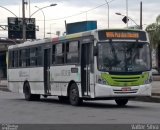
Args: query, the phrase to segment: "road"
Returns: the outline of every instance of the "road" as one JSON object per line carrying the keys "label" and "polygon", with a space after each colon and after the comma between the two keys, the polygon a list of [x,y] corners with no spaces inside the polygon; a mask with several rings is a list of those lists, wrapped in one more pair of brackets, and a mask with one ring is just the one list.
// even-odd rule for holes
{"label": "road", "polygon": [[144,123],[155,124],[160,122],[160,104],[156,103],[151,103],[136,101],[130,101],[126,107],[117,107],[115,102],[113,101],[99,101],[85,102],[82,106],[78,107],[71,106],[70,104],[64,103],[60,103],[57,98],[51,97],[53,98],[45,99],[41,98],[41,101],[35,101],[29,102],[24,100],[23,95],[15,93],[8,92],[4,92],[0,91],[0,123],[29,124],[127,124]]}

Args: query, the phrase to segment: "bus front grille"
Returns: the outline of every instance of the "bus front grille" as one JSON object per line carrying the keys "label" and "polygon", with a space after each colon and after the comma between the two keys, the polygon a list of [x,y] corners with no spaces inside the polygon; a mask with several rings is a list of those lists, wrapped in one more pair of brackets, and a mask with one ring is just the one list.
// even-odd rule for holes
{"label": "bus front grille", "polygon": [[113,78],[111,75],[112,80],[116,82],[134,82],[138,81],[140,77],[139,76],[133,77],[117,77],[113,76]]}
{"label": "bus front grille", "polygon": [[110,84],[113,86],[125,86],[123,87],[127,86],[125,87],[130,86],[136,86],[141,84],[139,82],[141,77],[136,75],[137,76],[111,76],[112,83]]}

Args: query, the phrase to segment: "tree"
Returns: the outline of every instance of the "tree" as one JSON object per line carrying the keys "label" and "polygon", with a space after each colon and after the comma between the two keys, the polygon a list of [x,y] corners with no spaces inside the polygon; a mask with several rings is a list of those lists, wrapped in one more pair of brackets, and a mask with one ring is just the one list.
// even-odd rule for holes
{"label": "tree", "polygon": [[156,19],[156,22],[159,26],[160,22],[160,15],[158,15]]}
{"label": "tree", "polygon": [[156,19],[156,22],[151,24],[146,27],[146,31],[148,32],[151,44],[153,48],[157,48],[158,46],[159,44],[160,46],[160,15],[158,15]]}

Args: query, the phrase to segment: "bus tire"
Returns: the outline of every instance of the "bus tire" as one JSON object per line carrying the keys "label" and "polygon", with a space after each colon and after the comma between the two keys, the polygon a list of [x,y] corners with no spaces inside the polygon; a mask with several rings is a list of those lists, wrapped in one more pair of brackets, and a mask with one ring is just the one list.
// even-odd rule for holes
{"label": "bus tire", "polygon": [[28,82],[27,81],[24,85],[24,89],[23,90],[25,98],[25,100],[30,101],[36,100],[40,100],[40,95],[36,94],[31,94],[31,92],[30,87]]}
{"label": "bus tire", "polygon": [[80,105],[82,103],[82,99],[79,97],[79,93],[78,88],[76,84],[77,83],[72,83],[69,90],[69,100],[71,105],[76,106]]}
{"label": "bus tire", "polygon": [[128,103],[128,99],[115,99],[115,103],[116,102],[118,106],[124,106]]}

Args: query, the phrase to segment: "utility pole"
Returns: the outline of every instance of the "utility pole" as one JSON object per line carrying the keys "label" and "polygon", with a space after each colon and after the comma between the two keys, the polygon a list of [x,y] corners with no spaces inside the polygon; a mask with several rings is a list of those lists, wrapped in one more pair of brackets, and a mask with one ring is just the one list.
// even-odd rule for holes
{"label": "utility pole", "polygon": [[109,28],[109,3],[107,1],[108,13],[108,30]]}
{"label": "utility pole", "polygon": [[22,30],[23,36],[22,34],[23,38],[23,42],[27,41],[26,40],[26,27],[25,14],[25,2],[26,1],[22,0],[22,20],[23,18]]}
{"label": "utility pole", "polygon": [[126,0],[126,11],[127,23],[127,29],[128,27],[128,0]]}
{"label": "utility pole", "polygon": [[140,3],[140,29],[143,29],[142,20],[142,0]]}
{"label": "utility pole", "polygon": [[68,34],[67,25],[67,21],[65,19],[65,24],[66,36]]}
{"label": "utility pole", "polygon": [[28,1],[29,7],[29,17],[31,15],[31,11],[30,4],[30,0]]}
{"label": "utility pole", "polygon": [[[108,30],[109,28],[109,4],[108,0],[105,0],[107,5],[108,11]],[[110,2],[112,2],[111,0]]]}

